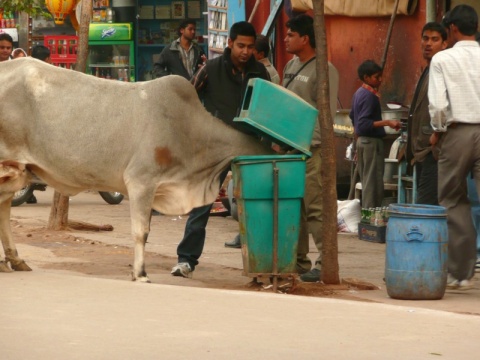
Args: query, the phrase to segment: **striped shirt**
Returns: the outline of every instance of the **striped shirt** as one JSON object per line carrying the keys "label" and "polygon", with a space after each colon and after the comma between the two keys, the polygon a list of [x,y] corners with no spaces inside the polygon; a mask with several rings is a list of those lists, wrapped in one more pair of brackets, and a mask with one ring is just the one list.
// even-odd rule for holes
{"label": "striped shirt", "polygon": [[432,128],[438,132],[445,132],[450,124],[455,123],[480,124],[480,46],[475,40],[458,41],[453,48],[442,51],[436,54],[432,59],[430,67],[428,95],[429,99],[429,109]]}

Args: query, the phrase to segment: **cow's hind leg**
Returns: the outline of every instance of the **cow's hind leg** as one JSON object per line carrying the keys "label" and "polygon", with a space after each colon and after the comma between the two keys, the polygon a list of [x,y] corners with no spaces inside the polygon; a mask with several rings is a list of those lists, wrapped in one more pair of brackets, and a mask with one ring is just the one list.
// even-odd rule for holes
{"label": "cow's hind leg", "polygon": [[145,246],[150,230],[151,208],[154,196],[154,189],[147,190],[144,185],[138,185],[129,187],[129,197],[132,228],[132,234],[135,246],[134,249],[134,264],[132,276],[132,281],[150,282],[145,270]]}
{"label": "cow's hind leg", "polygon": [[0,262],[0,272],[9,272],[11,271],[7,264],[9,261],[12,269],[16,271],[30,271],[32,270],[23,260],[19,258],[17,250],[13,240],[10,223],[11,201],[13,197],[13,193],[2,193],[0,196],[0,238],[1,238],[5,254],[5,262]]}

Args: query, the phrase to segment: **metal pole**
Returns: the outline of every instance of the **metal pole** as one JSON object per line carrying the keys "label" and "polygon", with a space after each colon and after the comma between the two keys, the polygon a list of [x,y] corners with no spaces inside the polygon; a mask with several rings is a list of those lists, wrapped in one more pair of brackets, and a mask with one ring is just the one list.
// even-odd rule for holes
{"label": "metal pole", "polygon": [[436,21],[436,0],[427,0],[426,7],[426,22],[429,22]]}
{"label": "metal pole", "polygon": [[278,224],[278,208],[279,176],[279,170],[276,166],[276,162],[273,160],[273,175],[274,179],[273,198],[273,248],[272,252],[273,257],[272,264],[273,286],[273,290],[276,294],[278,286]]}
{"label": "metal pole", "polygon": [[386,61],[391,34],[393,27],[398,7],[399,3],[399,0],[396,0],[391,18],[389,27],[388,29],[386,41],[384,51],[381,62],[381,67],[384,68]]}
{"label": "metal pole", "polygon": [[253,18],[257,11],[257,9],[261,1],[262,0],[256,0],[255,4],[249,17],[248,22],[251,23],[251,22],[253,19]]}

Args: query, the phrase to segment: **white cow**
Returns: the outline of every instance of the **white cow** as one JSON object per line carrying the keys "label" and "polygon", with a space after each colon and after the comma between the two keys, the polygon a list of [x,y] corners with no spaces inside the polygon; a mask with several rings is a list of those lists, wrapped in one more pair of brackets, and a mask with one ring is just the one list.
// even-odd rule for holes
{"label": "white cow", "polygon": [[213,202],[219,190],[219,175],[237,155],[267,154],[271,151],[254,138],[231,128],[209,114],[202,105],[192,85],[182,77],[171,76],[147,82],[130,83],[101,79],[78,72],[55,67],[34,59],[27,58],[0,63],[0,234],[5,253],[5,261],[0,261],[0,271],[9,271],[8,262],[13,270],[22,271],[31,270],[18,255],[10,230],[10,203],[14,192],[24,186],[32,172],[64,195],[74,195],[86,189],[120,192],[129,196],[132,232],[135,245],[133,280],[148,281],[144,263],[144,250],[149,232],[151,207],[165,214],[184,214],[193,208]]}

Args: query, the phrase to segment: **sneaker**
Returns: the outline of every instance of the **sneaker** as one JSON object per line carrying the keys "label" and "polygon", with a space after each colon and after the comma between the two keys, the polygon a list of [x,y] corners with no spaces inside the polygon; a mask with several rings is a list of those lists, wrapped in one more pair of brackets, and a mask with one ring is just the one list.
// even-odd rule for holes
{"label": "sneaker", "polygon": [[480,258],[477,258],[476,264],[475,267],[475,272],[480,272]]}
{"label": "sneaker", "polygon": [[317,282],[321,281],[321,272],[319,269],[315,268],[314,268],[309,271],[305,273],[300,276],[300,280],[303,282]]}
{"label": "sneaker", "polygon": [[455,279],[449,275],[447,282],[446,288],[450,290],[457,290],[464,291],[468,290],[473,289],[474,285],[472,280],[466,280],[468,279],[463,280],[459,280]]}
{"label": "sneaker", "polygon": [[35,204],[37,203],[37,199],[36,199],[35,195],[32,194],[30,198],[25,202],[28,204]]}
{"label": "sneaker", "polygon": [[175,265],[172,269],[171,274],[174,276],[181,276],[185,278],[191,278],[193,270],[192,270],[190,265],[186,262],[182,262]]}

